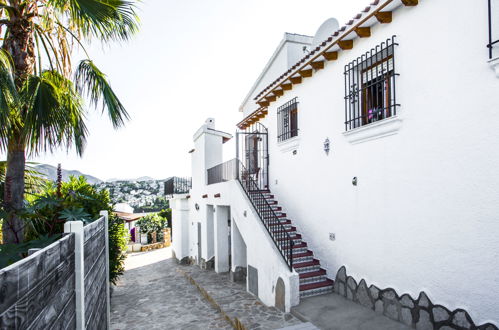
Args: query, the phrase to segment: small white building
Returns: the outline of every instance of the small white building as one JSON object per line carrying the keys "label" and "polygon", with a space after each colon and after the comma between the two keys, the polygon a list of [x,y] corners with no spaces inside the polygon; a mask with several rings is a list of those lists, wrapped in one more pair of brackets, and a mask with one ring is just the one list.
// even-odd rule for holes
{"label": "small white building", "polygon": [[222,144],[233,136],[215,129],[214,119],[209,119],[195,134],[192,155],[192,189],[184,194],[176,194],[171,201],[173,212],[173,249],[178,260],[213,268],[218,272],[230,271],[234,280],[246,280],[248,289],[266,303],[288,311],[304,297],[333,291],[387,316],[418,329],[498,329],[499,316],[499,42],[499,4],[499,0],[376,0],[340,29],[333,18],[323,24],[314,38],[287,33],[240,107],[244,119],[238,123],[236,159],[222,163]]}

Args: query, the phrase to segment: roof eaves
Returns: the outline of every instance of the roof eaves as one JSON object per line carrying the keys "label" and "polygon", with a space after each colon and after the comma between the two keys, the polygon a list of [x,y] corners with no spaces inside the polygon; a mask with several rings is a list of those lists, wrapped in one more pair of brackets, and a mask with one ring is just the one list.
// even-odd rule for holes
{"label": "roof eaves", "polygon": [[310,36],[299,34],[285,32],[284,37],[281,41],[277,47],[269,60],[255,82],[246,96],[243,101],[238,110],[241,111],[246,103],[250,98],[253,93],[256,89],[258,85],[261,81],[274,62],[277,56],[287,42],[297,43],[301,43],[305,44],[305,42],[297,39],[313,38]]}
{"label": "roof eaves", "polygon": [[[371,3],[371,5],[366,7],[344,26],[335,32],[310,53],[305,56],[282,75],[261,91],[254,99],[257,101],[270,94],[270,92],[274,86],[283,82],[291,76],[298,74],[299,70],[302,69],[311,62],[319,57],[339,41],[354,31],[355,27],[349,28],[348,30],[347,26],[359,25],[371,18],[374,13],[381,10],[391,3],[398,0],[383,0],[385,1],[376,0]],[[311,60],[307,61],[311,56],[316,54],[318,52],[320,53]],[[368,13],[372,12],[363,19],[361,18],[365,15],[361,13]]]}

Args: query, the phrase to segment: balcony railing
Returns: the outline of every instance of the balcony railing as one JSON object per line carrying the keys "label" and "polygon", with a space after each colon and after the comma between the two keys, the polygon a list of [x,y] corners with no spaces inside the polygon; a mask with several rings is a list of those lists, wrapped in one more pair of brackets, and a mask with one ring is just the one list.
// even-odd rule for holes
{"label": "balcony railing", "polygon": [[209,185],[228,181],[237,179],[238,175],[238,161],[236,158],[231,160],[215,166],[207,170],[207,184]]}
{"label": "balcony railing", "polygon": [[164,184],[165,186],[165,195],[167,196],[171,196],[177,194],[185,194],[189,192],[189,191],[192,187],[192,179],[190,178],[172,177],[167,180],[166,180]]}
{"label": "balcony railing", "polygon": [[[498,9],[493,7],[492,2],[492,0],[488,0],[488,23],[489,27],[488,31],[489,37],[488,35],[489,42],[487,46],[489,50],[489,59],[493,59],[493,50],[495,45],[499,43],[499,39],[493,40],[494,39],[493,30],[497,31],[497,29],[493,29],[493,23],[492,19],[493,15],[493,12],[497,13],[499,10]],[[499,6],[499,4],[494,2],[494,6]],[[498,24],[497,21],[496,24]]]}

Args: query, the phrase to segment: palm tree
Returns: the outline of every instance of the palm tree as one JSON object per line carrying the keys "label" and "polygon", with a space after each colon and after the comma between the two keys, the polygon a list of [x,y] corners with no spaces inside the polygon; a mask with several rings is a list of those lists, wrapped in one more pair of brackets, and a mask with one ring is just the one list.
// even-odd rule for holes
{"label": "palm tree", "polygon": [[135,4],[133,0],[0,0],[0,34],[3,33],[3,42],[0,52],[0,150],[7,153],[7,166],[4,193],[4,209],[9,213],[3,224],[4,243],[18,243],[23,241],[24,224],[19,215],[24,203],[24,175],[26,155],[35,155],[41,152],[50,152],[59,147],[74,148],[80,156],[84,150],[87,133],[83,98],[87,97],[94,108],[100,106],[109,116],[114,128],[121,127],[128,118],[126,110],[113,91],[106,77],[89,58],[85,59],[74,68],[71,61],[74,48],[79,45],[89,57],[82,43],[96,38],[103,42],[126,40],[138,30],[138,19],[135,13]]}

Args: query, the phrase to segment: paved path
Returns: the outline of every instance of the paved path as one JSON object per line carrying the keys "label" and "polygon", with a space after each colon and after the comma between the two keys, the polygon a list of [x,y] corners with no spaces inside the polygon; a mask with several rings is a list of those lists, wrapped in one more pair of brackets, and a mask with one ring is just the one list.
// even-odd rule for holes
{"label": "paved path", "polygon": [[[188,274],[195,282],[198,285],[204,289],[212,300],[220,307],[224,314],[233,320],[236,318],[248,329],[262,330],[265,329],[279,329],[302,324],[300,320],[288,313],[284,313],[274,307],[269,307],[260,302],[256,297],[246,291],[246,286],[239,283],[231,282],[226,274],[218,274],[213,271],[205,271],[196,266],[179,266],[179,269]],[[303,328],[291,328],[294,329],[305,329]]]}
{"label": "paved path", "polygon": [[233,329],[230,325],[200,294],[196,287],[189,283],[185,277],[176,271],[177,264],[171,257],[171,248],[167,248],[146,252],[130,254],[126,261],[126,272],[114,290],[111,301],[111,328],[125,330],[145,329],[149,330],[160,329]]}
{"label": "paved path", "polygon": [[392,320],[382,315],[333,293],[302,299],[300,305],[293,307],[293,312],[305,320],[309,321],[320,329],[343,330],[410,330],[410,328],[401,323]]}

